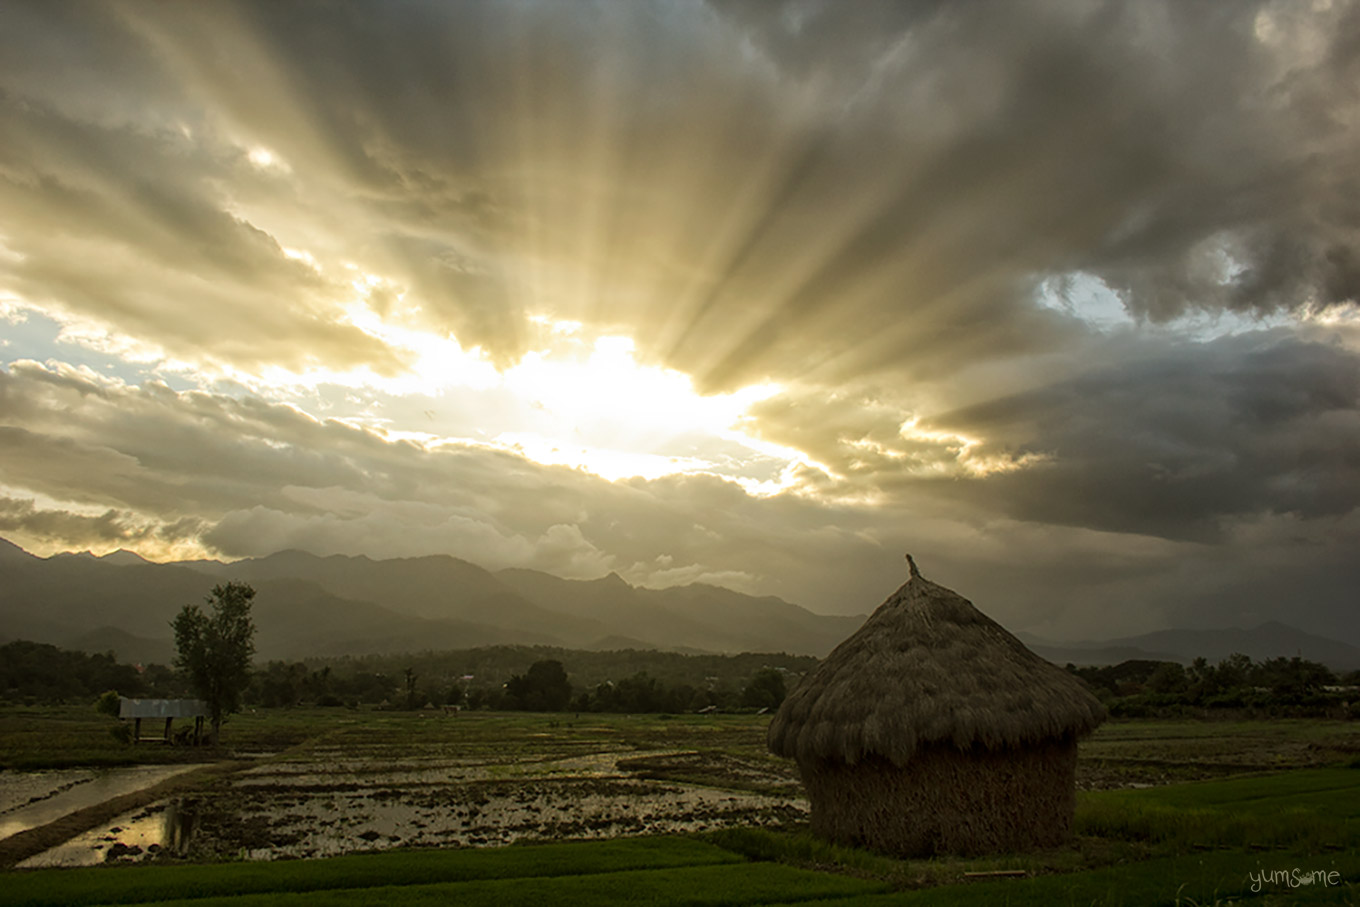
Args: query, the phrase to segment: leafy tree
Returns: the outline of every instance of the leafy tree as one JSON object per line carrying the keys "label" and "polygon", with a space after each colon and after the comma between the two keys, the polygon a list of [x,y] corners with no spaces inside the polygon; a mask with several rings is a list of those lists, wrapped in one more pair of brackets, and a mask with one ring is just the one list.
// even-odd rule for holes
{"label": "leafy tree", "polygon": [[1250,657],[1241,653],[1233,653],[1219,662],[1213,673],[1214,681],[1219,689],[1230,689],[1248,686],[1251,674],[1254,666]]}
{"label": "leafy tree", "polygon": [[307,666],[300,662],[290,665],[282,661],[270,661],[264,670],[255,673],[250,687],[247,691],[248,701],[262,705],[269,708],[290,707],[298,703],[302,695],[300,687],[306,682]]}
{"label": "leafy tree", "polygon": [[1149,690],[1154,693],[1168,695],[1182,693],[1187,689],[1188,683],[1185,670],[1180,664],[1172,662],[1165,662],[1158,667],[1148,678],[1146,685]]}
{"label": "leafy tree", "polygon": [[1286,704],[1297,704],[1320,694],[1324,686],[1337,682],[1334,675],[1325,665],[1296,657],[1290,658],[1279,657],[1266,660],[1256,667],[1253,680],[1258,685],[1268,687],[1277,701]]}
{"label": "leafy tree", "polygon": [[17,639],[0,647],[0,694],[6,698],[54,701],[84,700],[111,688],[131,697],[141,695],[145,687],[136,669],[130,665],[117,663],[113,653],[94,654],[60,649],[51,645]]}
{"label": "leafy tree", "polygon": [[764,668],[755,674],[742,692],[742,704],[747,707],[775,709],[781,705],[786,695],[786,689],[783,674],[774,668]]}
{"label": "leafy tree", "polygon": [[229,582],[213,588],[212,595],[205,600],[211,611],[207,615],[198,605],[185,605],[172,623],[177,650],[175,665],[188,674],[192,688],[208,707],[213,743],[218,742],[221,724],[225,717],[240,710],[242,694],[250,681],[250,664],[254,649],[254,626],[250,616],[250,608],[255,592],[248,584]]}
{"label": "leafy tree", "polygon": [[504,688],[513,708],[531,711],[560,711],[566,708],[571,698],[572,687],[564,667],[559,660],[541,660],[532,664],[525,675],[513,675]]}

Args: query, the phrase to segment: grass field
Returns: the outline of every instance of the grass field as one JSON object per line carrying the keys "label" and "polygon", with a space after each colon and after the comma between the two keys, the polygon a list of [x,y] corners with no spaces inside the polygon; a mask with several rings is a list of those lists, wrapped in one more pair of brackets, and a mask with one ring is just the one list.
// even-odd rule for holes
{"label": "grass field", "polygon": [[[1262,822],[1252,827],[1268,836],[1268,817],[1302,796],[1326,804],[1321,822],[1339,821],[1341,839],[1327,839],[1320,849],[1304,839],[1258,851],[1242,847],[1212,847],[1202,852],[1136,859],[1132,849],[1115,865],[1073,872],[1055,871],[1061,852],[980,860],[902,861],[821,843],[805,834],[759,830],[720,832],[706,837],[654,837],[467,850],[405,851],[304,861],[56,870],[10,873],[0,888],[0,904],[66,905],[137,904],[253,905],[258,904],[600,904],[735,905],[781,903],[951,905],[1058,905],[1354,904],[1360,896],[1360,812],[1353,769],[1335,769],[1118,793],[1131,807],[1155,806],[1152,823],[1133,832],[1118,828],[1109,840],[1142,839],[1147,827],[1164,847],[1176,837],[1184,815],[1194,815],[1197,829],[1212,828],[1205,815],[1230,821],[1242,796]],[[1025,869],[1032,877],[994,881],[968,881],[964,873],[995,868]],[[1297,889],[1283,878],[1293,871],[1319,880]],[[1073,845],[1091,844],[1085,833]],[[1259,874],[1277,872],[1273,883]]]}
{"label": "grass field", "polygon": [[[900,860],[818,841],[798,821],[765,827],[729,826],[699,834],[524,844],[496,848],[398,849],[335,858],[273,862],[227,862],[14,871],[0,875],[0,904],[194,903],[581,904],[1071,904],[1075,905],[1360,904],[1360,728],[1341,722],[1111,722],[1083,745],[1081,778],[1100,789],[1079,791],[1073,839],[1066,846],[1036,853],[973,859]],[[308,777],[319,765],[356,776],[432,764],[453,765],[482,785],[542,785],[603,755],[622,770],[664,785],[785,794],[796,778],[790,765],[763,752],[764,719],[753,716],[642,716],[478,714],[457,717],[316,710],[238,716],[227,726],[226,747],[215,755],[282,776]],[[9,766],[68,765],[87,748],[102,766],[135,761],[204,761],[204,750],[106,744],[107,722],[62,710],[16,709],[0,713],[0,761]],[[211,776],[202,796],[228,796],[230,775]],[[1022,870],[1025,878],[972,878],[965,874]],[[1148,787],[1142,785],[1183,776],[1202,780]],[[392,796],[392,778],[384,776],[382,794]]]}

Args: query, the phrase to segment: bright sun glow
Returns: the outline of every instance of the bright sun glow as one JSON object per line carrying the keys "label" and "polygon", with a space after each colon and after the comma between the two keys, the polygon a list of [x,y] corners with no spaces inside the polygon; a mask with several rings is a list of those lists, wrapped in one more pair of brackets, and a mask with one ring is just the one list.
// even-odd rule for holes
{"label": "bright sun glow", "polygon": [[[753,385],[728,394],[700,395],[684,373],[638,362],[632,338],[610,335],[589,336],[581,323],[537,315],[530,319],[539,329],[535,347],[513,366],[500,372],[479,348],[465,349],[454,338],[434,334],[413,323],[417,313],[403,308],[404,293],[382,277],[351,264],[345,267],[357,297],[344,311],[348,323],[406,354],[408,366],[400,375],[380,376],[367,369],[268,374],[267,383],[311,393],[328,386],[370,391],[392,398],[387,404],[335,417],[384,432],[387,437],[433,446],[449,443],[472,443],[512,450],[543,464],[577,467],[611,480],[731,469],[732,459],[762,461],[760,478],[741,477],[756,493],[772,493],[786,486],[783,469],[797,453],[750,439],[736,427],[750,406],[779,392],[777,384]],[[383,316],[365,301],[381,289],[397,302]],[[310,253],[288,249],[289,257],[320,267]],[[459,417],[441,426],[439,413],[458,412]],[[425,413],[427,424],[411,424],[410,413]],[[468,424],[478,425],[477,437],[466,436]]]}
{"label": "bright sun glow", "polygon": [[[567,346],[533,352],[504,375],[504,388],[531,407],[532,430],[501,432],[493,441],[513,448],[541,463],[579,467],[610,479],[640,476],[650,479],[669,474],[708,471],[715,465],[705,452],[717,443],[737,443],[754,451],[754,445],[729,431],[750,405],[779,391],[775,385],[751,386],[730,394],[703,396],[696,393],[689,378],[678,372],[637,363],[632,339],[607,335],[594,340],[587,355],[581,355],[579,340]],[[567,324],[555,335],[574,336],[580,325]]]}
{"label": "bright sun glow", "polygon": [[287,165],[277,154],[266,148],[257,146],[247,151],[247,159],[256,167],[262,170],[277,170],[287,172],[289,169]]}

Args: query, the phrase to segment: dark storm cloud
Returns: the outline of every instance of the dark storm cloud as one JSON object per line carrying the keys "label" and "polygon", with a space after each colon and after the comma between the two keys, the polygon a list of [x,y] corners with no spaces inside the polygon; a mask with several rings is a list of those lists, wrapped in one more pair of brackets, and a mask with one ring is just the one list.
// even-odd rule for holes
{"label": "dark storm cloud", "polygon": [[[1021,626],[1091,626],[1204,612],[1266,613],[1271,606],[1245,578],[1319,576],[1316,626],[1338,626],[1357,535],[1356,338],[1299,322],[1342,313],[1359,287],[1360,5],[1281,2],[736,2],[30,3],[0,9],[0,291],[141,356],[245,373],[269,397],[267,372],[363,369],[399,375],[410,359],[350,320],[360,302],[391,323],[453,337],[505,367],[532,347],[527,317],[542,313],[635,338],[639,359],[683,370],[705,391],[775,380],[784,389],[749,412],[746,431],[805,453],[795,490],[762,500],[710,475],[615,483],[476,445],[414,445],[261,398],[125,385],[57,364],[16,363],[0,374],[0,473],[10,526],[77,544],[125,531],[202,542],[232,557],[285,547],[378,555],[454,552],[480,561],[658,582],[710,578],[845,611],[869,609],[900,580],[900,552],[910,547]],[[1112,288],[1142,327],[1105,339],[1079,316],[1036,304],[1044,280],[1082,272]],[[1277,315],[1278,332],[1192,343],[1184,314]]]}
{"label": "dark storm cloud", "polygon": [[20,532],[43,539],[71,545],[102,546],[111,543],[133,543],[144,540],[157,534],[152,528],[130,524],[126,514],[111,509],[97,515],[86,515],[63,510],[46,510],[36,507],[34,501],[0,497],[0,532]]}
{"label": "dark storm cloud", "polygon": [[[1329,520],[1247,515],[1230,521],[1219,543],[1176,540],[1005,518],[1006,501],[959,501],[958,490],[973,481],[896,483],[894,474],[869,470],[852,477],[861,490],[883,486],[892,500],[868,504],[795,494],[759,499],[716,477],[703,475],[609,482],[580,470],[543,466],[513,454],[469,445],[419,446],[339,423],[315,420],[286,405],[150,386],[131,387],[71,369],[21,363],[0,374],[0,480],[30,489],[6,495],[0,522],[13,539],[68,547],[138,546],[144,553],[201,551],[232,557],[263,555],[286,548],[381,557],[453,553],[490,567],[527,566],[585,578],[616,570],[635,583],[662,585],[703,580],[842,613],[864,613],[904,580],[902,551],[914,552],[933,576],[960,587],[1006,625],[1061,636],[1105,636],[1159,626],[1235,622],[1259,615],[1281,617],[1277,603],[1251,592],[1250,576],[1272,589],[1285,582],[1317,591],[1301,610],[1306,626],[1330,632],[1350,627],[1350,600],[1335,583],[1315,585],[1311,577],[1342,577],[1360,539],[1355,513]],[[1322,414],[1339,392],[1300,378],[1279,398],[1258,404],[1259,419],[1271,423],[1280,404],[1301,393]],[[1275,359],[1287,370],[1307,358],[1302,353]],[[57,503],[35,503],[34,492]]]}
{"label": "dark storm cloud", "polygon": [[1012,455],[1037,454],[1046,459],[1026,470],[963,483],[956,491],[1024,519],[1173,537],[1220,538],[1225,519],[1257,514],[1293,514],[1304,520],[1342,516],[1360,507],[1360,356],[1337,343],[1308,341],[1278,331],[1226,338],[1203,344],[1183,344],[1038,389],[937,416],[928,425],[988,438]]}
{"label": "dark storm cloud", "polygon": [[[855,130],[859,163],[886,193],[834,254],[771,313],[762,342],[781,343],[780,324],[816,322],[815,311],[835,297],[840,316],[878,330],[899,320],[898,342],[922,321],[978,325],[1014,317],[1032,274],[1083,270],[1107,280],[1134,314],[1161,321],[1195,310],[1277,311],[1322,308],[1354,300],[1357,233],[1355,169],[1357,82],[1347,78],[1356,9],[1339,3],[1326,13],[1295,4],[1065,3],[943,5],[791,2],[719,5],[791,81],[827,91],[828,105],[850,103],[865,114],[842,114],[841,130]],[[812,201],[822,178],[852,195],[856,171],[833,155],[811,171],[795,196]],[[859,313],[838,304],[859,275],[899,271]],[[893,150],[890,161],[875,155],[876,140]],[[855,338],[833,328],[837,342]]]}
{"label": "dark storm cloud", "polygon": [[[93,234],[239,282],[275,282],[239,310],[258,314],[281,296],[312,299],[260,337],[324,327],[345,294],[277,249],[290,223],[329,263],[356,258],[402,286],[417,317],[508,365],[526,350],[525,316],[536,309],[630,331],[645,357],[666,360],[712,390],[790,374],[836,383],[868,370],[915,373],[985,358],[1050,351],[1068,341],[1072,327],[1032,312],[1037,278],[1081,269],[1105,280],[1136,315],[1162,321],[1193,310],[1294,311],[1322,309],[1354,298],[1358,276],[1355,148],[1357,89],[1348,45],[1353,4],[1313,11],[1291,3],[834,3],[793,0],[766,4],[311,3],[16,5],[14,34],[33,35],[1,71],[21,137],[37,109],[53,124],[13,153],[40,172],[23,218],[71,221],[62,192],[85,190]],[[292,170],[278,181],[271,229],[232,213],[243,202],[262,205],[259,174],[221,172],[234,143],[265,145]],[[316,359],[395,366],[379,345],[336,324]],[[89,311],[104,299],[49,267],[23,284]],[[111,289],[105,295],[132,319],[152,303]],[[181,330],[164,299],[162,335]],[[101,114],[87,99],[120,96]],[[79,72],[43,79],[59,62]],[[124,150],[132,134],[148,152]]]}

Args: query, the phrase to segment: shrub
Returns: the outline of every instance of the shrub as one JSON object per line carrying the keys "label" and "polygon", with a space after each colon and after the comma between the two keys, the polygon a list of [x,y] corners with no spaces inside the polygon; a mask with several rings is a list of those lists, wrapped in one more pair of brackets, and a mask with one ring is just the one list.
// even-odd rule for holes
{"label": "shrub", "polygon": [[104,693],[96,700],[95,707],[97,712],[116,718],[119,716],[120,708],[120,697],[117,691],[113,690],[109,690]]}

